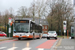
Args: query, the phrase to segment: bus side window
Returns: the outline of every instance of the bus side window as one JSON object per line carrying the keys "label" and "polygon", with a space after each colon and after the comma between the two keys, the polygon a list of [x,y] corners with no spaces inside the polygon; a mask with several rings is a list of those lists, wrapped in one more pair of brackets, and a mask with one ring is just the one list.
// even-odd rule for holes
{"label": "bus side window", "polygon": [[33,32],[32,23],[30,23],[30,33],[32,33]]}

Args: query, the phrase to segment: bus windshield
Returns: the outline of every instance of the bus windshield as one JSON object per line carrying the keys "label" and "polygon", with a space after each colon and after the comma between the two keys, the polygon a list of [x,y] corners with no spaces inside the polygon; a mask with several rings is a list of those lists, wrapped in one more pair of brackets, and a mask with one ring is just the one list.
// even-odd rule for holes
{"label": "bus windshield", "polygon": [[17,32],[23,32],[28,33],[29,31],[29,23],[14,23],[14,30],[15,34]]}

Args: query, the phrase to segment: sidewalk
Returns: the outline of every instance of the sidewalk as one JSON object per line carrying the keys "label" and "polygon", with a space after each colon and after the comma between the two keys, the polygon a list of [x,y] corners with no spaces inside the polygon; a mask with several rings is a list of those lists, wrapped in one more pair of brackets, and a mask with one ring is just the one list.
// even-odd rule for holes
{"label": "sidewalk", "polygon": [[62,39],[60,44],[57,48],[56,46],[57,49],[55,50],[75,50],[75,39],[70,39],[64,38],[66,39]]}
{"label": "sidewalk", "polygon": [[0,41],[9,40],[14,39],[16,38],[10,37],[11,38],[7,37],[0,37]]}

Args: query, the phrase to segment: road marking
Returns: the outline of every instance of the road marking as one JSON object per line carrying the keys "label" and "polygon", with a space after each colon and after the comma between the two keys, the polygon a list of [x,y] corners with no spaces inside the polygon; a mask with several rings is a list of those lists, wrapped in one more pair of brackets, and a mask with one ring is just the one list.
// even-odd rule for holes
{"label": "road marking", "polygon": [[29,42],[27,42],[27,47],[29,47]]}
{"label": "road marking", "polygon": [[42,48],[38,48],[38,50],[45,50]]}
{"label": "road marking", "polygon": [[21,50],[30,50],[32,48],[27,47],[23,49]]}
{"label": "road marking", "polygon": [[51,50],[54,50],[56,45],[58,41],[58,39],[51,48]]}
{"label": "road marking", "polygon": [[57,40],[49,40],[36,47],[37,48],[41,48],[50,49]]}
{"label": "road marking", "polygon": [[1,47],[0,50],[5,48],[7,47]]}
{"label": "road marking", "polygon": [[15,43],[13,43],[13,47],[15,47]]}
{"label": "road marking", "polygon": [[21,50],[30,50],[31,48],[29,46],[29,40],[26,45],[26,46],[28,46]]}
{"label": "road marking", "polygon": [[59,39],[58,43],[56,44],[55,48],[56,50],[58,46],[60,46],[62,39]]}
{"label": "road marking", "polygon": [[13,47],[8,49],[6,50],[14,50],[18,47]]}

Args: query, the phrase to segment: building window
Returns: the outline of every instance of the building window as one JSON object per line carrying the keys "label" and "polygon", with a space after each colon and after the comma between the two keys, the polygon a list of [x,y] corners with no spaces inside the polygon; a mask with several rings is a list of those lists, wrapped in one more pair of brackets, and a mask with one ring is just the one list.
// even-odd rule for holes
{"label": "building window", "polygon": [[44,25],[43,28],[44,30]]}
{"label": "building window", "polygon": [[45,26],[45,29],[47,29],[47,26]]}
{"label": "building window", "polygon": [[47,32],[46,30],[45,32]]}

